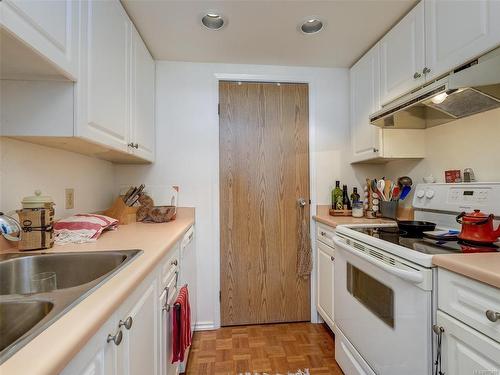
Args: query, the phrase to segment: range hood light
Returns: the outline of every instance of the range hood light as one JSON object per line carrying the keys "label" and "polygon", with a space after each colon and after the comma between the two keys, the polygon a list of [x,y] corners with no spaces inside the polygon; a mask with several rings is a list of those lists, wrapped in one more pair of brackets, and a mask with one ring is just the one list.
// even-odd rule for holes
{"label": "range hood light", "polygon": [[449,95],[445,92],[443,92],[433,97],[431,100],[434,104],[440,104],[444,102],[448,96]]}

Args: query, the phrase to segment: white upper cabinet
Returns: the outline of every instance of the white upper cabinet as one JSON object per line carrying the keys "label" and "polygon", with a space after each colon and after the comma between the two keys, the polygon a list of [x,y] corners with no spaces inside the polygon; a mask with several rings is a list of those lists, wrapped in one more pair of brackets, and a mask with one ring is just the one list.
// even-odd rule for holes
{"label": "white upper cabinet", "polygon": [[350,72],[351,96],[350,100],[351,106],[351,128],[352,150],[351,162],[356,163],[369,161],[382,163],[392,159],[408,158],[413,159],[425,157],[424,131],[420,129],[381,129],[370,124],[369,115],[380,109],[380,79],[379,44],[377,44],[352,67]]}
{"label": "white upper cabinet", "polygon": [[422,72],[425,65],[424,45],[425,41],[424,30],[424,4],[422,1],[414,8],[393,28],[380,40],[380,82],[381,101],[382,105],[386,104],[419,85],[425,82],[424,75]]}
{"label": "white upper cabinet", "polygon": [[150,161],[154,161],[155,137],[155,63],[144,43],[135,28],[133,26],[132,33],[132,94],[131,98],[132,102],[131,110],[132,114],[131,119],[131,135],[130,139],[133,146],[133,154],[138,155],[142,158]]}
{"label": "white upper cabinet", "polygon": [[380,146],[380,136],[381,130],[375,126],[371,126],[369,120],[369,115],[380,108],[380,76],[379,53],[379,45],[377,44],[358,61],[350,70],[350,91],[351,135],[353,155],[353,161],[356,162],[371,159],[379,156]]}
{"label": "white upper cabinet", "polygon": [[86,86],[81,85],[81,112],[79,134],[100,144],[104,144],[120,151],[127,151],[129,135],[130,81],[130,69],[131,23],[119,1],[89,1],[85,3],[88,8],[87,32],[84,37],[87,55],[85,60]]}
{"label": "white upper cabinet", "polygon": [[427,75],[428,80],[433,79],[500,45],[500,1],[496,0],[460,1],[438,0],[425,0],[426,66],[430,71]]}
{"label": "white upper cabinet", "polygon": [[[78,80],[78,37],[80,0],[48,0],[44,1],[24,0],[2,0],[0,4],[0,31],[2,38],[2,78],[15,79],[21,77],[25,79],[38,78],[45,78],[49,75],[54,75],[58,73],[67,78],[74,81]],[[46,62],[47,68],[42,67]],[[40,60],[36,55],[42,56]]]}

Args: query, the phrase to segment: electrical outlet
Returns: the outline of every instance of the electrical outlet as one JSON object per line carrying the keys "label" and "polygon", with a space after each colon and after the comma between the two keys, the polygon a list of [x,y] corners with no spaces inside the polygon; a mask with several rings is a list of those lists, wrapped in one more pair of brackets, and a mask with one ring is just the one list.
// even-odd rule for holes
{"label": "electrical outlet", "polygon": [[74,189],[72,188],[66,188],[65,191],[65,209],[74,209]]}

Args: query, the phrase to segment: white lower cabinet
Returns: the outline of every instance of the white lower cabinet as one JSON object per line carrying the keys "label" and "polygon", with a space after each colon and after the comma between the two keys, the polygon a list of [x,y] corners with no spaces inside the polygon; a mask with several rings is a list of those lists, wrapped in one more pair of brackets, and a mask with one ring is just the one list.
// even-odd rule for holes
{"label": "white lower cabinet", "polygon": [[172,344],[170,338],[172,329],[171,324],[172,306],[176,298],[178,289],[179,259],[179,243],[177,243],[163,259],[160,263],[117,309],[114,313],[73,359],[60,374],[65,375],[177,375],[179,364],[171,364]]}
{"label": "white lower cabinet", "polygon": [[157,356],[159,355],[158,330],[157,283],[157,278],[150,279],[134,292],[134,296],[127,301],[119,310],[118,315],[121,317],[117,325],[122,329],[123,335],[123,339],[121,345],[119,345],[119,374],[128,375],[158,374],[158,363]]}
{"label": "white lower cabinet", "polygon": [[439,267],[438,272],[438,307],[436,328],[440,329],[442,334],[441,349],[441,368],[443,373],[453,375],[488,374],[500,374],[500,290],[494,287],[446,270]]}
{"label": "white lower cabinet", "polygon": [[335,252],[333,244],[333,238],[335,233],[335,229],[319,223],[317,225],[317,239],[316,243],[317,253],[317,266],[316,305],[318,312],[331,329],[334,330],[334,268]]}
{"label": "white lower cabinet", "polygon": [[326,245],[319,241],[317,241],[317,260],[318,265],[317,272],[317,308],[319,313],[332,330],[334,326],[334,317],[333,313],[334,309],[333,283],[334,277],[334,249]]}
{"label": "white lower cabinet", "polygon": [[442,343],[442,371],[446,374],[460,375],[483,374],[496,374],[500,373],[500,344],[443,312],[438,311],[437,316],[437,324],[444,329]]}
{"label": "white lower cabinet", "polygon": [[118,352],[118,347],[113,343],[112,338],[119,341],[120,332],[117,328],[117,321],[114,314],[99,330],[86,345],[59,375],[117,375],[118,363],[117,364]]}

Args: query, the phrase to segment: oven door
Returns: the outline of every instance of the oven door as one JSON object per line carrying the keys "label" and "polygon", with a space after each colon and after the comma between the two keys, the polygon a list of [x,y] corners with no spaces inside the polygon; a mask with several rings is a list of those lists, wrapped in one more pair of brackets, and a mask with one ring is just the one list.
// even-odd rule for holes
{"label": "oven door", "polygon": [[[431,318],[432,310],[432,270],[412,265],[390,254],[357,241],[337,236],[334,241],[336,250],[336,257],[334,273],[335,317],[335,324],[359,355],[376,374],[391,375],[416,375],[431,374],[432,366]],[[353,366],[362,367],[361,363],[349,363]]]}

